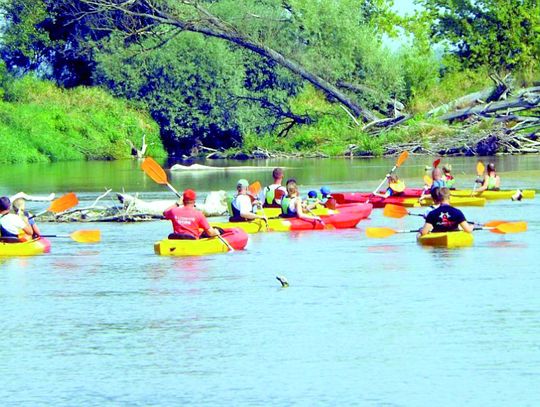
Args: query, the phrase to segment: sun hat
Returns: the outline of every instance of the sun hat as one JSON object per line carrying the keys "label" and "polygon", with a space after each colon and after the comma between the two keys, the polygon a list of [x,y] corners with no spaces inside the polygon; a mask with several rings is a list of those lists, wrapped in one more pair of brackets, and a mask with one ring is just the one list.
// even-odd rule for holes
{"label": "sun hat", "polygon": [[240,186],[244,188],[247,188],[249,186],[249,182],[245,179],[240,179],[237,183],[237,187]]}

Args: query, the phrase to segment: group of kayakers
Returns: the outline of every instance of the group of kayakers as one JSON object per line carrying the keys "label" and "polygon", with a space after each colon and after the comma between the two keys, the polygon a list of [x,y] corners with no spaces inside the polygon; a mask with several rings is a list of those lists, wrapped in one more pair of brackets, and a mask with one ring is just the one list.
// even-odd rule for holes
{"label": "group of kayakers", "polygon": [[29,212],[25,210],[25,200],[22,198],[18,198],[11,202],[9,197],[5,196],[0,198],[0,237],[6,241],[12,240],[17,241],[22,241],[33,238],[40,237],[41,233],[37,224]]}

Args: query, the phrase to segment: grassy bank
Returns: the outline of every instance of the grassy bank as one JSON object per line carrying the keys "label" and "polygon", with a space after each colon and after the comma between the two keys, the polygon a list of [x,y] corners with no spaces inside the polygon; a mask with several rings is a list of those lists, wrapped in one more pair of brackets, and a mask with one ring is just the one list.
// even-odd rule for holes
{"label": "grassy bank", "polygon": [[166,155],[159,137],[159,128],[147,113],[138,111],[129,107],[126,101],[114,98],[99,88],[77,88],[69,90],[61,89],[49,82],[42,81],[28,76],[21,79],[14,79],[2,74],[0,65],[0,163],[20,163],[104,159],[117,159],[129,157],[131,152],[127,139],[131,140],[136,146],[140,147],[142,135],[146,133],[146,141],[149,145],[149,154],[157,157]]}

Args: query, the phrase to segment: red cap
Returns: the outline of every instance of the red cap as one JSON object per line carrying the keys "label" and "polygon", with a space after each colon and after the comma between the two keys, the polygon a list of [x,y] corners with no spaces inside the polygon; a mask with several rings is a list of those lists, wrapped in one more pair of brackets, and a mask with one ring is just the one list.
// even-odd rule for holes
{"label": "red cap", "polygon": [[195,201],[196,197],[196,192],[190,189],[186,189],[183,193],[183,200],[186,201],[186,200],[191,201]]}

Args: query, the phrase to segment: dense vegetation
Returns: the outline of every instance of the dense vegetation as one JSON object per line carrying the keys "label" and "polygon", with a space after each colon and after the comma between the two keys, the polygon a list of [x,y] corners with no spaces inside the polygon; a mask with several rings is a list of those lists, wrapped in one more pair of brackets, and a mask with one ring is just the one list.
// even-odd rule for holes
{"label": "dense vegetation", "polygon": [[115,99],[101,89],[80,87],[70,90],[59,89],[55,84],[27,76],[19,80],[10,79],[0,63],[0,152],[0,163],[44,162],[89,159],[115,159],[128,157],[131,151],[127,139],[139,145],[144,133],[152,155],[161,156],[165,154],[160,140],[158,127],[148,115],[128,107],[125,101]]}
{"label": "dense vegetation", "polygon": [[[0,52],[10,71],[18,77],[32,71],[42,78],[54,81],[61,87],[98,86],[149,112],[159,126],[162,140],[170,154],[195,152],[202,146],[214,148],[251,149],[258,147],[284,151],[317,150],[333,155],[342,153],[350,143],[360,146],[359,150],[380,154],[385,143],[422,138],[435,132],[451,134],[451,129],[433,119],[425,120],[423,115],[433,107],[489,85],[488,73],[513,73],[515,81],[525,84],[538,80],[540,45],[540,9],[535,0],[481,0],[475,1],[421,0],[422,10],[410,18],[399,17],[391,10],[391,0],[342,0],[338,2],[319,0],[191,0],[180,2],[174,0],[125,2],[109,0],[0,0],[0,7],[6,19]],[[373,135],[362,129],[365,123],[402,113],[415,115],[405,125]],[[396,53],[384,47],[384,36],[395,36],[399,33],[409,39]]]}

